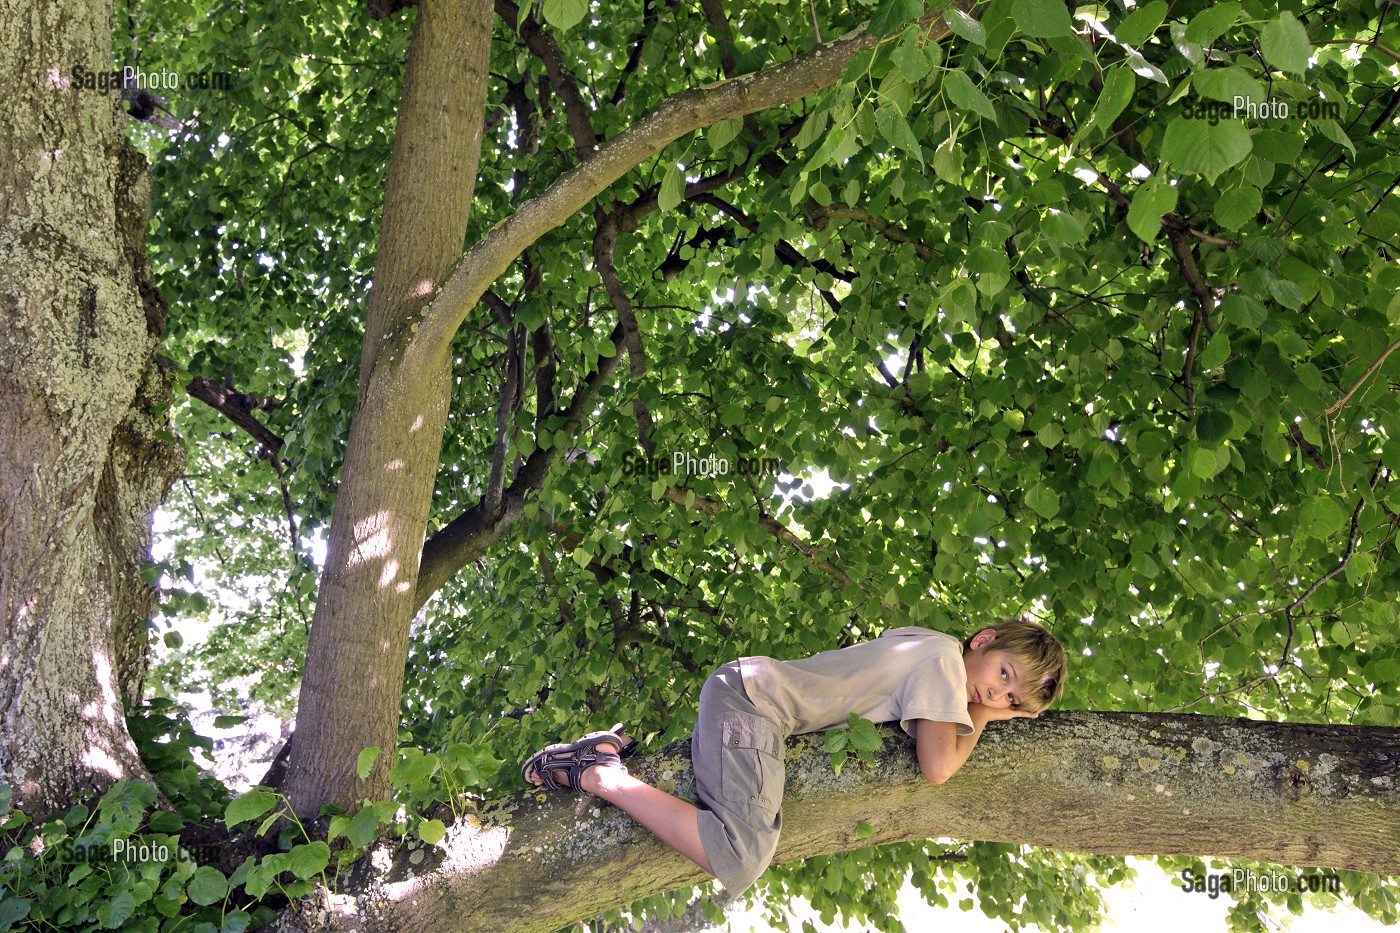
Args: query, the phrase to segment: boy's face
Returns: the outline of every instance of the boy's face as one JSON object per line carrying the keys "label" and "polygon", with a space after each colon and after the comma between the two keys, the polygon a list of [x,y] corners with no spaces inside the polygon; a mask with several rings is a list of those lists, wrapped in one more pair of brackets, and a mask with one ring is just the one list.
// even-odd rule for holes
{"label": "boy's face", "polygon": [[967,679],[967,700],[1000,709],[1020,706],[1024,692],[1021,667],[1009,652],[997,648],[995,644],[996,633],[987,628],[973,637],[970,649],[964,651],[963,657]]}

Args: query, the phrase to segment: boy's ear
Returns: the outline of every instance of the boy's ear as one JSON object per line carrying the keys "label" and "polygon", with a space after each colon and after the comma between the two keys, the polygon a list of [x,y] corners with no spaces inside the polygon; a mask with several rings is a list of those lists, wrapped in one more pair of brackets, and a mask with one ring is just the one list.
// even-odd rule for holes
{"label": "boy's ear", "polygon": [[974,650],[979,650],[994,641],[997,635],[995,629],[991,628],[985,628],[974,635],[970,642],[970,647]]}

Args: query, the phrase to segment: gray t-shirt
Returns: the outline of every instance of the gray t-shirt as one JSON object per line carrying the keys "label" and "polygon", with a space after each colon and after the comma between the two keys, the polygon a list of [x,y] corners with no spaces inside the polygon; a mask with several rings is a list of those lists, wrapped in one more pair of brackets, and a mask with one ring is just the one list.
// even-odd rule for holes
{"label": "gray t-shirt", "polygon": [[850,712],[876,722],[897,721],[912,737],[915,718],[956,723],[960,735],[972,734],[973,726],[967,711],[966,674],[960,641],[948,635],[920,627],[906,627],[887,631],[878,639],[792,661],[780,661],[767,657],[746,657],[739,660],[745,690],[756,707],[794,735],[846,725]]}

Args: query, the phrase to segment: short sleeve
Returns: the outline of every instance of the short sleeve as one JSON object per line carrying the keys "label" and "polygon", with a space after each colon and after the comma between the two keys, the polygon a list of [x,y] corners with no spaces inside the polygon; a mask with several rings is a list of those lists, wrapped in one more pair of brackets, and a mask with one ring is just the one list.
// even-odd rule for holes
{"label": "short sleeve", "polygon": [[932,658],[913,669],[897,686],[892,697],[901,726],[908,735],[914,735],[914,719],[922,719],[956,723],[959,736],[973,733],[973,725],[967,710],[966,687],[966,670],[959,652],[957,656]]}

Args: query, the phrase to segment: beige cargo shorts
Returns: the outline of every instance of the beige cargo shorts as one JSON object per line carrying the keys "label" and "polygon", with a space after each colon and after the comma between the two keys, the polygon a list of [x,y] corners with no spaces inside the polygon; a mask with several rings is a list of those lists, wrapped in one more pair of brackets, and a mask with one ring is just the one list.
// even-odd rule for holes
{"label": "beige cargo shorts", "polygon": [[770,863],[775,852],[781,828],[780,808],[784,789],[784,758],[786,734],[778,724],[760,714],[745,692],[737,660],[722,666],[707,680],[701,692],[698,719],[691,748],[697,795],[704,808],[699,815],[699,830],[705,853],[715,874],[728,892],[736,895],[750,887]]}

